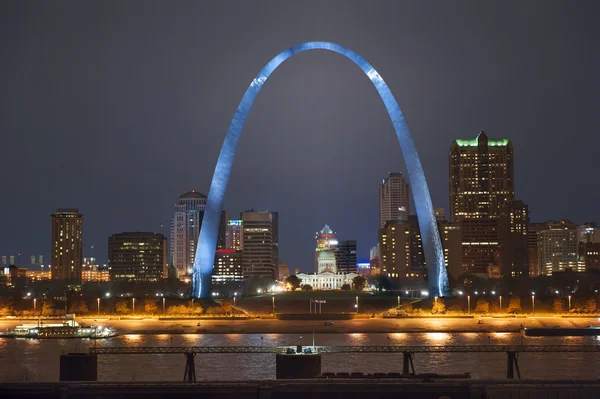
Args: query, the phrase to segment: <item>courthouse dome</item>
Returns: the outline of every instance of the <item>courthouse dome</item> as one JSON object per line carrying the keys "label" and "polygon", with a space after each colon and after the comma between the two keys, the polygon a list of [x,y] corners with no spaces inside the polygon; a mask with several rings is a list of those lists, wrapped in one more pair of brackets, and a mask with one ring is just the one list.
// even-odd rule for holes
{"label": "courthouse dome", "polygon": [[179,197],[181,199],[207,199],[207,196],[194,190],[191,191],[184,194]]}

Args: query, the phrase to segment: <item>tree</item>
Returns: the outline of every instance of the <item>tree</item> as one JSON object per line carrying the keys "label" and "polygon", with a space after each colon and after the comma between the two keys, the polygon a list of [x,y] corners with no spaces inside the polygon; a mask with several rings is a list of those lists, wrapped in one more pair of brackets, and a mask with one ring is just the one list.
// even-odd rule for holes
{"label": "tree", "polygon": [[590,313],[595,312],[597,308],[596,299],[594,298],[590,298],[585,301],[585,302],[583,310]]}
{"label": "tree", "polygon": [[555,297],[553,300],[553,306],[552,308],[554,313],[562,313],[564,309],[563,306],[563,299],[558,297]]}
{"label": "tree", "polygon": [[224,300],[221,304],[221,309],[225,314],[229,314],[233,312],[233,305],[231,301],[229,300]]}
{"label": "tree", "polygon": [[304,291],[312,291],[313,287],[311,285],[305,284],[306,285],[302,285],[301,289]]}
{"label": "tree", "polygon": [[144,310],[146,314],[153,314],[157,312],[158,308],[157,302],[155,300],[149,299],[145,299],[144,304]]}
{"label": "tree", "polygon": [[129,309],[128,306],[127,301],[123,299],[119,299],[116,304],[116,313],[119,314],[125,314],[129,313]]}
{"label": "tree", "polygon": [[432,308],[432,314],[440,314],[445,313],[446,309],[446,307],[442,299],[441,298],[437,298],[434,302]]}
{"label": "tree", "polygon": [[352,281],[352,284],[355,290],[360,291],[364,290],[367,281],[365,277],[359,275],[359,276],[354,277]]}
{"label": "tree", "polygon": [[522,312],[520,297],[515,296],[510,298],[509,303],[507,309],[507,313],[518,313]]}
{"label": "tree", "polygon": [[302,286],[301,285],[302,280],[300,279],[295,275],[289,275],[285,280],[287,286],[288,286],[291,291],[294,291]]}
{"label": "tree", "polygon": [[341,290],[344,291],[350,291],[351,289],[351,285],[347,283],[346,283],[342,285]]}
{"label": "tree", "polygon": [[83,296],[79,296],[81,297],[74,298],[72,303],[69,308],[70,312],[72,313],[79,314],[83,314],[88,313],[88,307],[86,302]]}
{"label": "tree", "polygon": [[185,315],[190,313],[190,312],[189,308],[185,305],[176,305],[172,306],[167,309],[167,313],[173,315]]}
{"label": "tree", "polygon": [[490,306],[489,302],[484,299],[478,299],[477,302],[476,306],[474,310],[475,313],[481,313],[485,314],[490,312],[489,311]]}
{"label": "tree", "polygon": [[54,310],[51,302],[47,300],[44,300],[42,304],[41,315],[44,316],[49,316],[53,314],[54,312]]}

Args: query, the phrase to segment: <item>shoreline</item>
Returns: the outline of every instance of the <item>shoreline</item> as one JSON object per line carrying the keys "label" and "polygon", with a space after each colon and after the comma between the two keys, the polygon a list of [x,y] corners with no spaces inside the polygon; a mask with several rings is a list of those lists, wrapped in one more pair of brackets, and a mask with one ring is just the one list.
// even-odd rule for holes
{"label": "shoreline", "polygon": [[[565,318],[559,317],[510,318],[484,317],[481,325],[476,318],[452,318],[436,317],[414,318],[384,318],[324,321],[320,320],[291,320],[263,319],[230,320],[216,319],[180,319],[176,320],[136,319],[121,320],[94,318],[78,318],[79,324],[99,326],[113,327],[118,335],[207,334],[308,334],[312,333],[323,334],[385,334],[408,333],[412,334],[425,333],[478,333],[482,334],[501,333],[519,333],[523,327],[528,328],[585,328],[591,325],[600,327],[600,323],[596,317]],[[11,319],[9,320],[0,320],[0,330],[11,329],[28,321]]]}

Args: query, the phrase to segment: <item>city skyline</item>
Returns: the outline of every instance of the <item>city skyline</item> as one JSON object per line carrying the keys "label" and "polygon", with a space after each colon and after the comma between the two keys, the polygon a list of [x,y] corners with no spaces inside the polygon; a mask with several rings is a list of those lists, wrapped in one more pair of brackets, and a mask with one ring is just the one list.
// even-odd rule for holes
{"label": "city skyline", "polygon": [[[185,17],[180,23],[195,34],[171,38],[169,51],[148,41],[138,43],[129,56],[112,52],[130,47],[137,34],[129,32],[109,50],[91,40],[90,32],[82,35],[88,40],[64,49],[60,30],[44,32],[42,23],[65,24],[75,31],[87,32],[75,17],[81,8],[68,9],[62,17],[55,9],[26,11],[9,7],[0,18],[40,22],[36,38],[25,36],[15,25],[5,24],[17,42],[4,47],[3,81],[9,103],[0,119],[6,163],[20,164],[20,174],[3,167],[4,194],[0,199],[8,227],[0,233],[0,254],[27,257],[34,254],[50,259],[47,218],[54,208],[74,206],[86,215],[83,254],[88,257],[90,245],[102,264],[107,262],[101,250],[107,237],[119,231],[151,231],[167,235],[174,198],[192,188],[206,194],[222,135],[245,83],[270,55],[309,36],[336,40],[358,52],[375,65],[389,84],[405,114],[420,153],[432,194],[434,207],[443,207],[449,215],[446,154],[450,142],[459,137],[472,137],[482,129],[494,137],[509,137],[515,146],[516,193],[529,206],[532,222],[569,219],[578,224],[600,219],[593,200],[596,188],[579,178],[598,146],[598,137],[590,134],[598,124],[591,110],[596,108],[597,58],[586,58],[595,25],[583,23],[594,14],[552,4],[538,11],[533,5],[522,5],[532,12],[514,15],[509,7],[492,10],[482,4],[445,25],[441,16],[428,14],[425,6],[386,5],[389,16],[372,23],[376,14],[362,8],[361,15],[368,22],[353,35],[350,23],[318,21],[309,33],[296,21],[273,38],[266,32],[244,52],[234,38],[222,39],[217,46],[209,45],[208,25]],[[282,216],[280,257],[289,264],[311,264],[311,232],[325,221],[358,240],[359,259],[365,259],[368,248],[377,241],[377,183],[390,170],[404,172],[390,125],[372,89],[358,77],[352,66],[324,53],[306,54],[275,75],[248,120],[247,141],[242,140],[225,207],[232,215],[249,207],[277,210]],[[140,31],[162,36],[167,27],[151,19],[138,19]],[[133,72],[90,74],[91,62],[108,71],[112,67],[104,59]],[[575,191],[588,190],[584,196],[552,188],[556,181],[568,181]],[[68,163],[47,156],[43,149],[70,151]],[[276,6],[266,8],[264,22],[285,10]],[[58,49],[37,61],[33,54],[45,47]],[[68,66],[73,57],[84,65],[75,75]],[[97,93],[93,102],[80,101],[79,92]],[[177,44],[198,50],[199,56],[184,55]],[[135,57],[165,58],[145,66]],[[222,27],[235,33],[238,16]],[[219,70],[204,66],[204,58],[215,60]],[[505,19],[512,29],[490,29]],[[559,154],[572,154],[567,162],[555,162]],[[559,15],[566,23],[557,27],[550,22]],[[564,38],[565,48],[554,47],[556,37]],[[401,17],[411,7],[414,23]],[[324,6],[324,15],[339,11],[333,6]],[[524,14],[534,19],[535,24],[523,25]],[[30,84],[12,78],[22,72]],[[167,100],[175,98],[174,105],[161,112]],[[365,130],[384,141],[374,144]],[[268,144],[280,140],[286,130],[283,146]],[[584,140],[566,140],[577,132]],[[270,157],[268,163],[255,161],[257,157]],[[374,37],[358,35],[372,29]],[[567,28],[577,20],[578,31]],[[426,46],[412,45],[416,37]],[[169,160],[177,157],[182,169]],[[577,67],[568,62],[578,57]],[[356,10],[341,13],[351,17]]]}

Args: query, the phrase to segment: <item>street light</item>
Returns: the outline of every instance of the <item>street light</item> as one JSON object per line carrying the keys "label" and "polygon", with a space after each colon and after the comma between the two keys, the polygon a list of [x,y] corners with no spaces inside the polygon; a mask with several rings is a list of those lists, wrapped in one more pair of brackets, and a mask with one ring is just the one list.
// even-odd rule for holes
{"label": "street light", "polygon": [[35,317],[36,309],[37,300],[35,297],[33,300],[33,313]]}
{"label": "street light", "polygon": [[111,296],[110,292],[106,292],[105,294],[105,298],[106,296],[107,298]]}
{"label": "street light", "polygon": [[398,296],[397,299],[397,304],[398,302],[397,307],[400,307],[400,296]]}
{"label": "street light", "polygon": [[571,295],[568,295],[568,309],[570,313],[571,307]]}
{"label": "street light", "polygon": [[470,300],[471,296],[469,295],[467,295],[468,303],[468,314],[471,314],[471,302]]}
{"label": "street light", "polygon": [[164,296],[162,299],[163,311],[163,316],[165,313],[165,303],[166,299]]}
{"label": "street light", "polygon": [[535,311],[535,292],[532,292],[532,315]]}
{"label": "street light", "polygon": [[500,308],[501,311],[502,309],[502,296],[499,296]]}
{"label": "street light", "polygon": [[235,292],[234,295],[234,308],[236,306],[236,302],[237,292]]}
{"label": "street light", "polygon": [[272,298],[272,313],[274,317],[275,309],[275,299],[273,295]]}
{"label": "street light", "polygon": [[355,303],[356,312],[358,315],[359,305],[359,300],[358,296],[354,297],[356,298],[356,305]]}
{"label": "street light", "polygon": [[100,311],[100,299],[98,296],[97,301],[97,313],[99,317]]}
{"label": "street light", "polygon": [[135,311],[135,298],[132,298],[132,315],[134,315]]}

